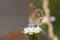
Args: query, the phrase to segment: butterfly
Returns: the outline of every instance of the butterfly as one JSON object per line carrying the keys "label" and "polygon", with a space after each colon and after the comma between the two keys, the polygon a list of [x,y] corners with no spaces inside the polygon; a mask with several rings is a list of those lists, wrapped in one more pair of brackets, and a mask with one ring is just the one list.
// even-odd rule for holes
{"label": "butterfly", "polygon": [[42,21],[44,17],[43,11],[41,9],[37,9],[32,3],[30,4],[29,5],[29,13],[28,20],[30,24],[32,22],[35,23],[38,21]]}

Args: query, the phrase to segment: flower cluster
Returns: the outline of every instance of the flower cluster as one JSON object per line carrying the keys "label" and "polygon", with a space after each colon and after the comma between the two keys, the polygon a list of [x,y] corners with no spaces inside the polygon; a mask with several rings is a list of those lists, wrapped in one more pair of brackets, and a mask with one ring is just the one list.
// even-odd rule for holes
{"label": "flower cluster", "polygon": [[24,29],[23,33],[26,34],[31,34],[36,33],[36,34],[42,31],[42,29],[38,26],[36,27],[30,27],[24,28]]}

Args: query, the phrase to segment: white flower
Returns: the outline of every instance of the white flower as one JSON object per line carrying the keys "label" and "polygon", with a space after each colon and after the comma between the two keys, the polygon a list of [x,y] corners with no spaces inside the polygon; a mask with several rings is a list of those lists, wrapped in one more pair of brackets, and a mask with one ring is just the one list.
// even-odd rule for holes
{"label": "white flower", "polygon": [[42,29],[38,26],[36,27],[30,27],[24,28],[24,32],[23,30],[24,34],[29,34],[38,33],[42,31]]}

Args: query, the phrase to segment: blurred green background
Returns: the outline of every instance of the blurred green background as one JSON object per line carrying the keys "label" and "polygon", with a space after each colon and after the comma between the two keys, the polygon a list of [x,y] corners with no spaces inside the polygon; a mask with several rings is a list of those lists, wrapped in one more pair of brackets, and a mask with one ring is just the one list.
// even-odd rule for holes
{"label": "blurred green background", "polygon": [[[55,16],[56,17],[56,21],[54,22],[53,23],[54,27],[54,31],[55,35],[59,38],[57,39],[60,40],[60,26],[59,28],[60,24],[60,7],[59,3],[60,5],[60,0],[49,0],[49,4],[50,12],[51,16]],[[41,8],[42,10],[42,0],[30,0],[30,3],[33,3],[37,8]]]}

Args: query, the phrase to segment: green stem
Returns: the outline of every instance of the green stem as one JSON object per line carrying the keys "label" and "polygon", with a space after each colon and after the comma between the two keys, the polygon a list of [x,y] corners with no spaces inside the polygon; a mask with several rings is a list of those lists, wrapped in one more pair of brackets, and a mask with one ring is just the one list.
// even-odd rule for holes
{"label": "green stem", "polygon": [[35,34],[29,35],[28,36],[29,40],[38,40],[38,38],[37,34],[33,33]]}

